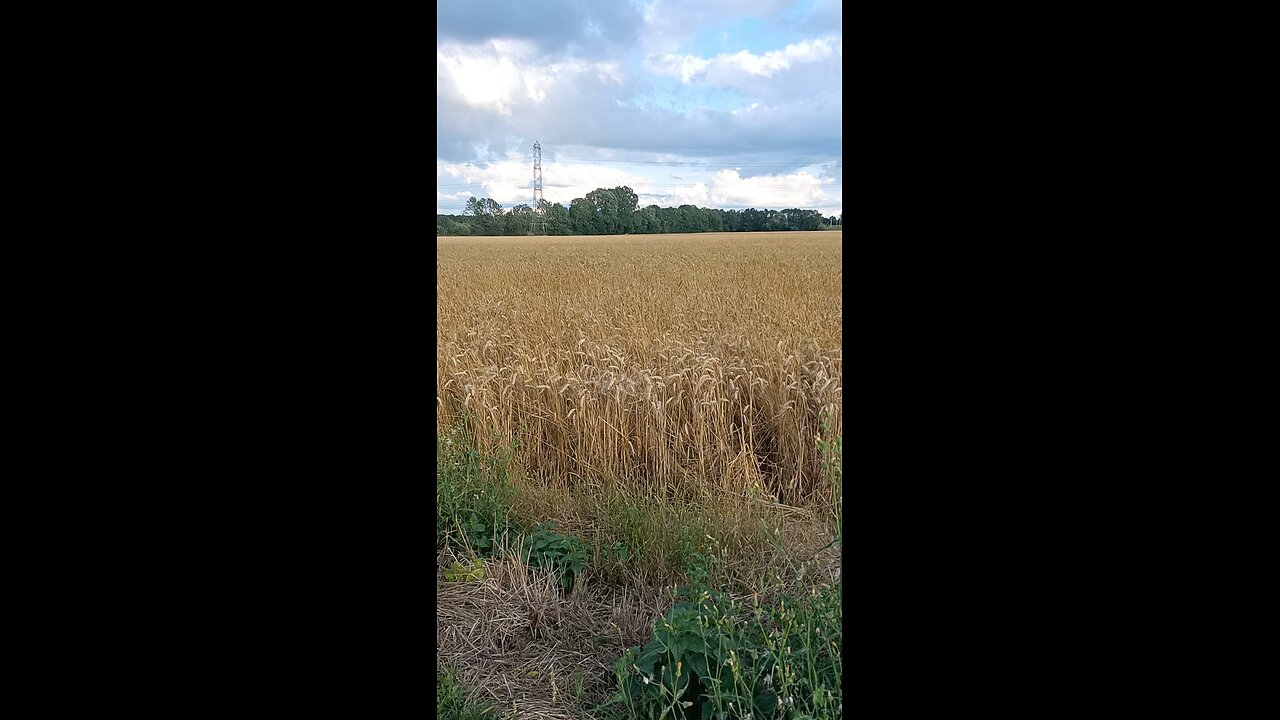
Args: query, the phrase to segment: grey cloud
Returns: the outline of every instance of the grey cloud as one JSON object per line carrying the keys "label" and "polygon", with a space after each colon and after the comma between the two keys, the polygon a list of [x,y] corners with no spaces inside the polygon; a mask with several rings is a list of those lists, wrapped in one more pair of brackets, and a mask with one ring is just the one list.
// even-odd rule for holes
{"label": "grey cloud", "polygon": [[[638,108],[630,101],[652,87],[645,73],[634,74],[642,58],[615,49],[608,58],[623,63],[626,80],[619,84],[590,72],[559,74],[540,103],[518,92],[510,98],[509,116],[467,105],[447,69],[437,69],[437,159],[445,163],[478,159],[476,145],[489,148],[492,159],[514,146],[527,152],[535,139],[542,143],[544,163],[556,158],[560,148],[574,147],[564,155],[579,158],[591,156],[586,148],[609,148],[624,157],[631,152],[672,152],[686,159],[715,158],[716,165],[744,164],[743,176],[761,174],[748,168],[750,164],[779,163],[762,171],[768,174],[840,157],[842,143],[840,57],[793,65],[767,78],[740,73],[722,73],[711,78],[716,86],[729,87],[760,105],[754,110],[737,113],[705,110],[684,113],[663,107]],[[775,14],[792,3],[765,1],[743,4],[724,0],[716,5],[655,3],[650,9],[650,27],[645,30],[634,6],[623,2],[554,2],[544,5],[510,5],[498,10],[495,2],[448,2],[440,4],[440,35],[472,46],[499,35],[529,39],[544,53],[573,53],[585,47],[602,48],[610,38],[635,39],[634,33],[687,23],[681,30],[697,29],[692,21],[717,10],[739,14]],[[601,33],[588,32],[588,22],[601,29]],[[819,36],[830,36],[829,25]]]}
{"label": "grey cloud", "polygon": [[477,43],[496,38],[515,38],[532,42],[542,53],[556,55],[565,54],[597,57],[617,47],[629,47],[634,45],[643,26],[643,18],[637,6],[625,1],[598,2],[591,0],[540,0],[536,2],[512,2],[508,0],[441,0],[437,5],[437,40],[448,39],[468,43]]}
{"label": "grey cloud", "polygon": [[685,0],[654,0],[646,9],[647,21],[646,32],[642,40],[648,53],[671,52],[693,38],[703,26],[713,23],[727,22],[746,17],[773,18],[793,4],[796,0],[702,0],[696,3]]}
{"label": "grey cloud", "polygon": [[685,114],[662,108],[639,109],[614,103],[617,88],[590,78],[580,78],[578,82],[552,89],[544,103],[520,102],[510,116],[500,116],[438,96],[438,152],[443,160],[473,159],[471,143],[498,144],[513,136],[539,139],[547,159],[555,156],[555,147],[590,146],[619,150],[672,152],[691,157],[717,157],[726,163],[737,155],[745,162],[770,162],[773,157],[759,158],[760,153],[771,153],[797,165],[838,156],[841,137],[839,96],[797,99],[738,115],[706,110]]}

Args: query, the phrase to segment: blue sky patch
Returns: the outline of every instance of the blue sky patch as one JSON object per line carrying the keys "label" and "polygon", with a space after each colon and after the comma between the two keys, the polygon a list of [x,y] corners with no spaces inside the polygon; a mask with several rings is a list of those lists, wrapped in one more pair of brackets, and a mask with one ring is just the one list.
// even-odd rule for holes
{"label": "blue sky patch", "polygon": [[639,108],[658,108],[676,111],[685,114],[700,109],[727,112],[747,106],[751,101],[747,96],[730,89],[710,87],[694,83],[685,86],[679,79],[666,77],[655,77],[649,81],[653,89],[648,92],[638,94],[631,99],[630,104]]}
{"label": "blue sky patch", "polygon": [[[707,27],[698,32],[686,53],[706,58],[711,58],[721,54],[733,54],[743,50],[758,54],[780,49],[795,41],[791,33],[787,32],[775,22],[771,23],[756,17],[747,17],[734,22],[719,24]],[[811,6],[812,0],[806,0]]]}

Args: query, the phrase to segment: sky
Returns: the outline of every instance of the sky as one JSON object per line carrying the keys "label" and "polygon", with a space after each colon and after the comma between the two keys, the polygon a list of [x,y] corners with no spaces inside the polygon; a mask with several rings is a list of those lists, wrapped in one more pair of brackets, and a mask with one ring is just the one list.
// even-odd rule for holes
{"label": "sky", "polygon": [[437,213],[460,214],[468,197],[491,197],[507,208],[520,203],[533,204],[533,145],[540,142],[544,199],[565,205],[599,187],[630,186],[639,196],[639,207],[691,205],[712,208],[812,208],[826,216],[842,215],[842,18],[840,0],[518,0],[440,0],[437,4]]}

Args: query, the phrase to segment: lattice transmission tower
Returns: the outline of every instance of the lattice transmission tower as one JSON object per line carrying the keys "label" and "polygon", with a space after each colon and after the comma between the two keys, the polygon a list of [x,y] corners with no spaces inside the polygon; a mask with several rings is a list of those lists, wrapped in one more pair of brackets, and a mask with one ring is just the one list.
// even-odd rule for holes
{"label": "lattice transmission tower", "polygon": [[533,179],[534,201],[534,217],[531,232],[536,235],[546,235],[546,220],[544,210],[542,206],[543,194],[543,181],[541,165],[541,150],[540,143],[535,141],[533,148]]}

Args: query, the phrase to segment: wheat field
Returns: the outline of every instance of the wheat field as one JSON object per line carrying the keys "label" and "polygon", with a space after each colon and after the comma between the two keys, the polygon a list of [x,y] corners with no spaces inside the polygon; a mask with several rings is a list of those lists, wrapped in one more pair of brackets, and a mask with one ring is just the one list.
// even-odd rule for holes
{"label": "wheat field", "polygon": [[462,425],[488,446],[514,447],[516,460],[531,475],[572,488],[607,482],[672,489],[711,488],[742,494],[759,487],[785,504],[831,503],[833,489],[825,482],[816,438],[842,434],[842,232],[812,232],[553,237],[437,237],[437,425],[440,431]]}

